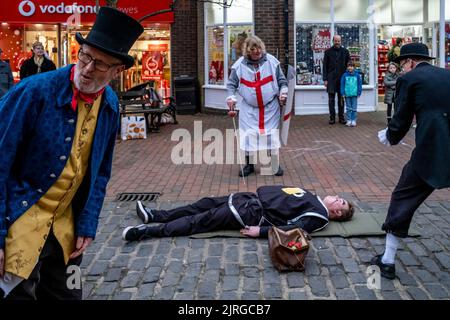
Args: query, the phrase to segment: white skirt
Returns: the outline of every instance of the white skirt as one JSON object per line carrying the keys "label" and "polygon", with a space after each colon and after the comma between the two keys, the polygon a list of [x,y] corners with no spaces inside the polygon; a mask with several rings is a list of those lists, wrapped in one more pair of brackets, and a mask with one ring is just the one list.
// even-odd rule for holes
{"label": "white skirt", "polygon": [[240,148],[245,151],[254,151],[275,149],[279,149],[281,145],[280,140],[279,126],[280,124],[280,106],[277,98],[276,98],[266,105],[260,120],[260,111],[258,107],[255,107],[248,104],[243,99],[239,105],[239,126]]}

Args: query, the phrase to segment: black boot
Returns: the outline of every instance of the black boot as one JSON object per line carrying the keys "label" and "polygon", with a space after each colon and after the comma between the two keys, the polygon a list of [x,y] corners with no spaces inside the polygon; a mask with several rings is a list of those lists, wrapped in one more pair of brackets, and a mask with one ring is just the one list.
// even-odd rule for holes
{"label": "black boot", "polygon": [[243,169],[239,173],[239,177],[244,177],[249,175],[254,172],[255,172],[254,165],[255,164],[250,164],[250,158],[247,154],[246,159],[246,164]]}
{"label": "black boot", "polygon": [[281,167],[280,165],[276,174],[275,172],[275,176],[283,176],[284,172],[282,168]]}
{"label": "black boot", "polygon": [[335,118],[334,117],[330,117],[329,123],[330,125],[335,124]]}

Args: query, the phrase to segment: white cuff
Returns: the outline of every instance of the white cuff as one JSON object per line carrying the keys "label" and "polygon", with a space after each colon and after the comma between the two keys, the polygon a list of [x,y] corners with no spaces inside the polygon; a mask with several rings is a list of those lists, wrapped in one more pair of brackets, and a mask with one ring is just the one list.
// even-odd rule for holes
{"label": "white cuff", "polygon": [[288,87],[284,86],[283,86],[280,91],[280,95],[287,95],[288,91]]}
{"label": "white cuff", "polygon": [[388,128],[386,128],[384,129],[379,131],[378,134],[378,138],[380,143],[387,146],[391,146],[391,145],[387,139],[386,133],[387,133]]}
{"label": "white cuff", "polygon": [[235,95],[230,95],[232,96],[228,96],[226,99],[226,101],[229,101],[230,100],[234,102],[235,104],[237,101],[237,99]]}

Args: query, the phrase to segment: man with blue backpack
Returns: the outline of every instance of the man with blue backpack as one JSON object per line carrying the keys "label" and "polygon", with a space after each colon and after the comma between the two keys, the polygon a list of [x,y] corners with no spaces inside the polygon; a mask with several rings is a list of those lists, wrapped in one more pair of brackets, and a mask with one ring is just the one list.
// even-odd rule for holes
{"label": "man with blue backpack", "polygon": [[341,84],[340,88],[342,97],[346,98],[345,99],[346,105],[346,110],[347,120],[346,125],[349,127],[355,127],[357,118],[357,99],[361,96],[362,90],[362,80],[361,76],[355,69],[355,64],[351,61],[347,65],[347,71],[342,75],[341,80]]}

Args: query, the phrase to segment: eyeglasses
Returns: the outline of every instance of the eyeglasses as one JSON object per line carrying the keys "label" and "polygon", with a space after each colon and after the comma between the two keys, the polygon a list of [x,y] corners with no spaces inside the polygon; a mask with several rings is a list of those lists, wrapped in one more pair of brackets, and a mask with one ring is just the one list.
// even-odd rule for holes
{"label": "eyeglasses", "polygon": [[83,52],[81,48],[78,53],[78,59],[86,65],[87,65],[92,61],[94,62],[94,66],[96,70],[103,72],[104,72],[108,71],[111,67],[116,66],[122,64],[111,64],[111,65],[104,62],[103,61],[92,58],[92,56],[84,52]]}

